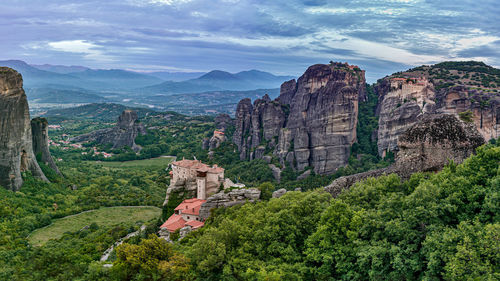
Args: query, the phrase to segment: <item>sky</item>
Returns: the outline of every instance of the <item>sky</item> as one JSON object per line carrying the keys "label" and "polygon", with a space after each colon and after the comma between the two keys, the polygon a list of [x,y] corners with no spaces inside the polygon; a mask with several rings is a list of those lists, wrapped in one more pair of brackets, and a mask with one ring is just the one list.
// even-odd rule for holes
{"label": "sky", "polygon": [[390,0],[348,1],[309,0],[81,0],[1,0],[0,5],[0,60],[19,59],[32,64],[80,65],[104,69],[117,68],[141,71],[197,72],[216,69],[234,72],[257,69],[283,75],[299,76],[312,64],[339,61],[357,65],[366,71],[367,81],[373,81],[386,75],[415,66],[449,60],[480,60],[495,67],[500,67],[500,4],[498,0],[452,1]]}

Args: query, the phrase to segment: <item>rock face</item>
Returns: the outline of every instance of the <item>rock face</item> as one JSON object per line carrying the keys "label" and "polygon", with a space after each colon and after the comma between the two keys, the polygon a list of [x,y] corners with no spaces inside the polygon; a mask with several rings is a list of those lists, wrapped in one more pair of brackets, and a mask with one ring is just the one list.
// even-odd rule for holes
{"label": "rock face", "polygon": [[471,62],[463,69],[463,62],[459,63],[444,63],[432,66],[424,66],[393,75],[379,80],[375,87],[379,97],[377,112],[379,116],[378,141],[378,151],[380,156],[384,156],[389,151],[395,151],[399,149],[397,144],[399,136],[425,116],[431,114],[452,114],[457,116],[461,113],[470,111],[472,116],[471,120],[485,139],[498,138],[500,134],[500,85],[492,83],[486,86],[477,82],[475,75],[494,80],[499,79],[500,76],[489,76],[495,73],[494,69],[483,64]]}
{"label": "rock face", "polygon": [[47,179],[40,168],[33,153],[32,136],[27,98],[23,89],[23,82],[22,77],[19,73],[12,69],[4,67],[0,67],[0,186],[10,190],[17,191],[21,186],[23,182],[20,172],[30,171],[34,176],[47,181]]}
{"label": "rock face", "polygon": [[243,204],[247,202],[253,202],[257,201],[260,197],[260,190],[253,188],[247,189],[236,189],[226,193],[222,191],[208,198],[206,202],[201,206],[200,211],[200,217],[203,219],[207,219],[210,215],[210,210],[214,208],[226,207],[230,207],[236,205]]}
{"label": "rock face", "polygon": [[337,179],[324,189],[336,196],[343,190],[348,188],[355,183],[370,177],[377,177],[384,174],[396,173],[403,179],[407,179],[414,173],[419,172],[440,171],[451,159],[456,163],[461,163],[474,152],[477,147],[485,143],[484,137],[480,134],[474,124],[461,121],[453,115],[443,114],[425,116],[417,123],[412,126],[399,137],[397,144],[399,148],[394,164],[386,168],[375,170],[349,176],[342,177]]}
{"label": "rock face", "polygon": [[115,127],[95,131],[91,133],[78,136],[71,139],[71,141],[77,142],[90,141],[95,141],[101,144],[112,144],[113,149],[121,148],[125,146],[128,146],[136,152],[140,151],[140,147],[135,144],[135,139],[139,134],[143,135],[147,133],[142,123],[137,122],[138,117],[136,112],[131,110],[124,110],[119,117]]}
{"label": "rock face", "polygon": [[36,157],[40,157],[39,161],[41,161],[47,165],[56,172],[61,175],[61,174],[52,157],[49,148],[48,143],[49,139],[48,134],[48,121],[44,118],[37,117],[31,120],[32,138],[33,147],[33,151]]}
{"label": "rock face", "polygon": [[210,150],[209,155],[211,155],[212,151],[220,146],[224,142],[226,141],[226,135],[225,137],[226,132],[229,127],[233,126],[233,121],[228,114],[220,114],[215,117],[215,121],[214,121],[216,129],[212,137],[210,138],[204,138],[202,142],[202,148],[205,150]]}
{"label": "rock face", "polygon": [[295,169],[300,171],[308,167],[313,167],[316,174],[331,174],[338,168],[347,164],[350,146],[355,142],[358,108],[358,101],[365,99],[365,84],[364,71],[355,66],[341,63],[332,63],[328,65],[312,65],[297,81],[293,80],[286,82],[281,86],[280,96],[272,102],[267,95],[252,104],[249,98],[241,100],[237,107],[233,141],[239,149],[241,159],[253,159],[262,158],[266,151],[270,151],[280,159],[281,164],[291,166]]}
{"label": "rock face", "polygon": [[217,130],[226,131],[229,127],[233,125],[233,121],[229,115],[227,114],[220,114],[216,116],[214,121]]}

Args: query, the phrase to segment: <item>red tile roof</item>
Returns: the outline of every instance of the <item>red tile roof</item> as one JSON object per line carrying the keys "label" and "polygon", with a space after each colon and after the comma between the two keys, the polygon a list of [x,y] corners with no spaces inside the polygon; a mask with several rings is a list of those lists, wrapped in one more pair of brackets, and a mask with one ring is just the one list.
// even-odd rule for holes
{"label": "red tile roof", "polygon": [[198,198],[193,198],[191,199],[187,199],[185,200],[174,209],[175,211],[179,211],[184,214],[197,215],[199,215],[199,211],[202,204],[206,202],[206,200],[196,199]]}
{"label": "red tile roof", "polygon": [[188,225],[195,229],[202,227],[205,223],[194,220],[187,221],[183,219],[181,214],[195,215],[199,217],[199,212],[202,204],[206,202],[206,200],[197,199],[196,197],[191,199],[187,199],[183,201],[180,205],[175,208],[175,211],[180,211],[180,214],[175,214],[171,215],[166,222],[162,224],[160,228],[166,228],[170,232],[175,232],[176,230]]}
{"label": "red tile roof", "polygon": [[200,228],[204,226],[204,222],[193,220],[192,221],[188,221],[186,224],[186,225],[190,226],[194,229],[196,229]]}
{"label": "red tile roof", "polygon": [[170,232],[175,232],[176,230],[181,228],[185,226],[186,222],[180,215],[173,214],[173,215],[169,217],[169,218],[166,222],[159,227],[161,228],[165,228]]}

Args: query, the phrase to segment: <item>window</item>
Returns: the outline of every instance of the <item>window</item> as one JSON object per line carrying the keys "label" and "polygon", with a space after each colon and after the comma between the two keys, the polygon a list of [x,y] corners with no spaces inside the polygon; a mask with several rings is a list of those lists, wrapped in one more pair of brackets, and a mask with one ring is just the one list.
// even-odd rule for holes
{"label": "window", "polygon": [[187,215],[187,219],[190,219],[189,215],[188,217]]}

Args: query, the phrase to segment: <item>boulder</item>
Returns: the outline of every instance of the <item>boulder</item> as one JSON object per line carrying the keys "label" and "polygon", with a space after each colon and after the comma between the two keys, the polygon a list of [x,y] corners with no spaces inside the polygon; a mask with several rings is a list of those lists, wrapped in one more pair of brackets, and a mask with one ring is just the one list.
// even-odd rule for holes
{"label": "boulder", "polygon": [[282,172],[280,168],[279,168],[273,164],[268,164],[269,168],[271,168],[273,176],[277,183],[278,182],[279,184],[281,177],[281,172]]}
{"label": "boulder", "polygon": [[219,192],[208,198],[206,202],[201,206],[200,211],[200,217],[203,219],[207,219],[210,215],[210,210],[215,208],[226,207],[230,207],[236,205],[243,204],[247,202],[254,202],[260,199],[260,191],[256,188],[249,188],[247,189],[236,189],[226,193],[223,191]]}
{"label": "boulder", "polygon": [[287,191],[287,190],[283,188],[279,189],[273,192],[272,194],[272,198],[279,198],[288,192]]}

